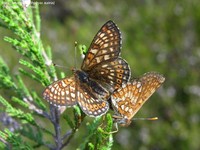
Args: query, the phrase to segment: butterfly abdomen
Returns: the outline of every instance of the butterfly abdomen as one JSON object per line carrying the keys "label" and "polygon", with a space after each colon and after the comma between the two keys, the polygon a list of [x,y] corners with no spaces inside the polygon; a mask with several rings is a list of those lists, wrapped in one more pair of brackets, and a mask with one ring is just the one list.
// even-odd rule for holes
{"label": "butterfly abdomen", "polygon": [[104,100],[108,100],[109,96],[110,98],[110,93],[98,83],[96,81],[90,80],[89,83],[89,85],[94,92],[95,93],[99,96],[98,97]]}

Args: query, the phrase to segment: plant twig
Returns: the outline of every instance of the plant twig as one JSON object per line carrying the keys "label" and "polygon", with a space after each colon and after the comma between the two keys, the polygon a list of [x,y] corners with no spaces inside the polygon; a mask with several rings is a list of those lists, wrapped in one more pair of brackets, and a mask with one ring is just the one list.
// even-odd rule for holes
{"label": "plant twig", "polygon": [[[73,129],[69,131],[64,135],[62,139],[65,140],[63,139],[68,139],[63,143],[62,148],[69,144],[69,143],[75,134],[78,130],[78,129],[83,121],[84,117],[85,119],[85,114],[81,114],[81,112],[77,112],[75,111],[75,117],[76,123]],[[76,110],[78,109],[74,109]]]}
{"label": "plant twig", "polygon": [[55,140],[56,146],[55,150],[61,150],[62,142],[61,134],[59,121],[60,119],[60,115],[58,111],[58,108],[53,106],[54,105],[50,105],[50,109],[51,121],[53,123],[55,132],[54,138]]}

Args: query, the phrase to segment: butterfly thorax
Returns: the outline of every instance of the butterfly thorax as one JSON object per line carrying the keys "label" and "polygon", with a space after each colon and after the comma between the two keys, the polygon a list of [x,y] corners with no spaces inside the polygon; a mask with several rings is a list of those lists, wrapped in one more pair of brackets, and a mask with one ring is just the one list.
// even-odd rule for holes
{"label": "butterfly thorax", "polygon": [[88,74],[85,72],[81,70],[73,70],[74,72],[75,78],[80,85],[85,91],[86,92],[90,92],[92,96],[93,95],[95,98],[99,98],[101,99],[106,100],[110,97],[110,93],[104,88],[96,81],[90,78]]}
{"label": "butterfly thorax", "polygon": [[79,70],[74,70],[75,77],[78,77],[76,78],[80,81],[78,82],[84,83],[88,83],[89,81],[89,79],[88,74],[83,71]]}

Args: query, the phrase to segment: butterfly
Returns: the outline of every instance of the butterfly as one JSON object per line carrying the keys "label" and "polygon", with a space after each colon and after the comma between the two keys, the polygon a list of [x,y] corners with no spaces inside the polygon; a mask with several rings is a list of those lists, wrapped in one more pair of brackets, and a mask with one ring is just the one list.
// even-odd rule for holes
{"label": "butterfly", "polygon": [[131,120],[143,105],[149,98],[161,85],[165,80],[165,79],[161,74],[154,72],[149,72],[144,74],[141,78],[135,79],[123,85],[111,95],[111,101],[113,110],[114,108],[115,113],[113,116],[115,122],[121,125],[122,126],[128,126],[131,122]]}
{"label": "butterfly", "polygon": [[50,104],[57,106],[65,106],[70,107],[78,104],[84,113],[89,116],[93,117],[102,115],[106,113],[109,109],[109,105],[107,101],[109,98],[111,93],[129,81],[131,72],[128,64],[125,60],[120,57],[121,47],[121,35],[120,31],[116,25],[113,21],[107,21],[101,28],[97,33],[94,38],[86,54],[81,66],[81,70],[73,69],[73,76],[68,78],[68,77],[54,82],[48,86],[46,88],[43,93],[43,98],[50,102]]}

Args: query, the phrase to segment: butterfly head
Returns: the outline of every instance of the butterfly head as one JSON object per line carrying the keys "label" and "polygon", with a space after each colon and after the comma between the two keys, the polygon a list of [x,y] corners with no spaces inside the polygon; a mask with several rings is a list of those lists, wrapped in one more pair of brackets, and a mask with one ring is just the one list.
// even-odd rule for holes
{"label": "butterfly head", "polygon": [[128,117],[123,117],[118,114],[116,115],[111,116],[113,117],[113,122],[119,124],[121,126],[125,127],[130,125],[132,121],[131,120],[131,119],[126,118]]}
{"label": "butterfly head", "polygon": [[77,79],[82,83],[88,83],[89,79],[88,74],[83,71],[79,70],[74,70],[74,74]]}

